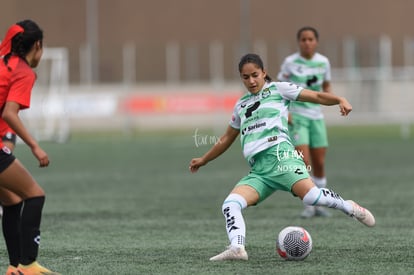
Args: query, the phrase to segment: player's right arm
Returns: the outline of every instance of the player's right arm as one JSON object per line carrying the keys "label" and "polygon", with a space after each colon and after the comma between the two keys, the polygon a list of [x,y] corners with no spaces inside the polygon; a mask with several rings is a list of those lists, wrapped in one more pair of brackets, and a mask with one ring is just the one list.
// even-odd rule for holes
{"label": "player's right arm", "polygon": [[201,157],[192,159],[189,166],[189,170],[193,173],[197,172],[200,167],[205,165],[212,160],[213,160],[219,156],[227,150],[231,145],[237,137],[239,133],[239,129],[236,129],[230,126],[228,126],[226,131],[223,136],[221,136],[218,142],[207,152]]}

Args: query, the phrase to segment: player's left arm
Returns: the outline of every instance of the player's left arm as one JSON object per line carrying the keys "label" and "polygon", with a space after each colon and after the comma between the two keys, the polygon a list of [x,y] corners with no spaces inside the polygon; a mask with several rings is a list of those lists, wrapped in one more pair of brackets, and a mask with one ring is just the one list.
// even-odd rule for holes
{"label": "player's left arm", "polygon": [[326,93],[334,93],[332,92],[331,79],[331,66],[329,60],[327,60],[326,66],[326,70],[323,76],[322,91]]}
{"label": "player's left arm", "polygon": [[21,108],[20,104],[16,102],[12,101],[7,101],[4,107],[3,111],[1,115],[2,118],[17,135],[30,147],[34,155],[39,161],[40,167],[45,167],[49,165],[49,160],[48,156],[44,150],[39,146],[37,142],[32,136],[24,125],[20,119],[18,114]]}
{"label": "player's left arm", "polygon": [[316,103],[328,106],[337,105],[339,105],[341,115],[345,116],[350,112],[352,111],[352,107],[351,105],[346,98],[342,97],[340,97],[332,93],[318,92],[312,91],[307,89],[303,89],[300,93],[296,100],[305,102],[309,102]]}
{"label": "player's left arm", "polygon": [[332,93],[330,94],[334,93],[332,91],[332,86],[330,81],[326,81],[326,79],[322,84],[322,91],[326,93]]}

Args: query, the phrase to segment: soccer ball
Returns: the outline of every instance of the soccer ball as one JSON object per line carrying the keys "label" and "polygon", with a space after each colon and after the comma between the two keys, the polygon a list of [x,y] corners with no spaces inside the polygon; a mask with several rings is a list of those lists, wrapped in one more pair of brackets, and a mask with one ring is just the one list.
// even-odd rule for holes
{"label": "soccer ball", "polygon": [[277,239],[276,246],[277,252],[283,259],[288,260],[302,260],[306,258],[310,253],[312,249],[312,240],[311,236],[304,228],[297,226],[288,226],[280,231]]}

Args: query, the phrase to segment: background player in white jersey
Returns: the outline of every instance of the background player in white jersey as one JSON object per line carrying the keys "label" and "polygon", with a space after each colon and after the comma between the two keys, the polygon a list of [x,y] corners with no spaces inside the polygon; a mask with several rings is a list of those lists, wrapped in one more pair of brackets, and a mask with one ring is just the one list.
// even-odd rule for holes
{"label": "background player in white jersey", "polygon": [[235,140],[239,134],[244,155],[251,166],[251,171],[247,176],[243,177],[226,198],[222,206],[222,211],[226,221],[226,229],[230,243],[229,247],[223,252],[211,258],[212,261],[235,260],[248,260],[248,255],[245,249],[246,228],[242,213],[242,209],[259,203],[278,190],[290,192],[301,199],[304,204],[323,206],[338,209],[369,227],[376,225],[374,217],[368,210],[349,200],[344,200],[337,194],[331,190],[315,186],[308,174],[302,158],[296,154],[293,146],[290,142],[287,125],[289,102],[295,100],[318,103],[326,105],[339,105],[341,114],[346,116],[353,108],[346,99],[327,93],[318,93],[287,82],[273,82],[264,70],[261,58],[255,54],[247,54],[240,59],[239,70],[242,81],[248,91],[235,105],[233,115],[225,133],[211,149],[201,157],[192,159],[189,166],[190,171],[194,173],[200,168],[226,151]]}
{"label": "background player in white jersey", "polygon": [[[328,141],[326,128],[322,111],[320,105],[316,103],[306,102],[291,102],[289,109],[289,130],[291,139],[297,151],[301,152],[306,166],[311,168],[312,174],[312,179],[317,186],[321,188],[326,187],[327,183],[325,172],[325,158]],[[297,39],[299,47],[299,52],[292,54],[285,59],[278,75],[278,80],[291,82],[307,89],[319,92],[331,93],[331,74],[330,63],[328,58],[316,52],[319,36],[317,30],[311,27],[303,27],[297,31]],[[306,206],[300,216],[304,218],[310,218],[314,216],[330,216],[331,214],[323,208],[315,206]]]}

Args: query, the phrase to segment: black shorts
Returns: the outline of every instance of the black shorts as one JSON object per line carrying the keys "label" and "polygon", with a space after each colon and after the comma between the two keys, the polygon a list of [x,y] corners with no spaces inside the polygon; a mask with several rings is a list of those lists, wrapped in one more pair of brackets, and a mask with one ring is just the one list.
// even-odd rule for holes
{"label": "black shorts", "polygon": [[7,132],[2,138],[3,141],[7,141],[13,143],[15,146],[16,142],[16,134],[15,134],[11,132]]}
{"label": "black shorts", "polygon": [[0,150],[0,173],[1,173],[10,166],[12,162],[16,159],[14,155],[12,153],[10,149],[5,146]]}

